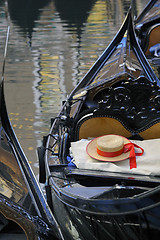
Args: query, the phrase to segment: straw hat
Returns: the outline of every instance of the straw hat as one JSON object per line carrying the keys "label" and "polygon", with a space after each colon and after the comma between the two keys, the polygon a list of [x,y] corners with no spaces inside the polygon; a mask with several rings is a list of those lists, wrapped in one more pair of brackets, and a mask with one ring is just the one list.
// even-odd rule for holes
{"label": "straw hat", "polygon": [[125,144],[130,143],[132,142],[128,140],[128,139],[122,136],[116,135],[103,135],[105,136],[98,137],[89,142],[86,148],[86,150],[89,156],[97,160],[103,161],[107,161],[112,162],[124,160],[128,158],[129,158],[130,152],[130,151],[124,153],[123,150]]}

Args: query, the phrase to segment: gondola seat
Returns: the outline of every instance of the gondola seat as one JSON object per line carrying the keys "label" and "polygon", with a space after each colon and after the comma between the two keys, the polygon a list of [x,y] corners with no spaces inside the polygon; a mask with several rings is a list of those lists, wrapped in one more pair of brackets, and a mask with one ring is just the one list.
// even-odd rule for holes
{"label": "gondola seat", "polygon": [[117,119],[105,116],[99,116],[91,113],[84,116],[77,122],[76,127],[74,133],[74,140],[93,138],[104,135],[110,134],[114,134],[123,136],[130,139],[144,140],[160,138],[160,122],[156,122],[151,126],[138,133],[130,130],[121,122]]}
{"label": "gondola seat", "polygon": [[[92,138],[104,135],[111,134],[115,134],[123,136],[127,138],[138,140],[143,140],[160,138],[160,91],[158,87],[150,82],[143,76],[135,80],[125,81],[120,82],[118,86],[114,85],[107,89],[107,88],[102,91],[98,92],[97,96],[94,97],[94,101],[97,100],[98,106],[94,109],[90,109],[85,112],[83,111],[79,114],[77,119],[74,122],[73,131],[73,141],[76,141],[82,139]],[[98,100],[100,96],[103,100]]]}
{"label": "gondola seat", "polygon": [[82,117],[77,123],[75,133],[75,138],[76,140],[92,138],[104,135],[111,134],[115,134],[123,136],[128,138],[132,135],[130,131],[125,128],[121,122],[116,119],[102,115],[94,115],[93,112]]}
{"label": "gondola seat", "polygon": [[153,52],[152,51],[153,46],[158,46],[159,43],[160,45],[160,24],[156,24],[154,25],[148,29],[145,36],[142,36],[143,40],[142,38],[142,47],[144,50],[145,54],[149,56],[152,55],[156,55],[157,50]]}

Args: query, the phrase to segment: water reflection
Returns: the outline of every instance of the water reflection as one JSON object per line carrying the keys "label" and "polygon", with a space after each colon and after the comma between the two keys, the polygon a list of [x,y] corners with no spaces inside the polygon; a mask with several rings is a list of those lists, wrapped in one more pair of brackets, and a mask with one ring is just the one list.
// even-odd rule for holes
{"label": "water reflection", "polygon": [[[112,39],[117,32],[120,26],[123,21],[130,4],[130,0],[93,0],[83,1],[71,0],[67,1],[67,7],[64,0],[30,0],[26,1],[18,0],[8,0],[8,7],[10,18],[11,32],[7,56],[6,73],[6,98],[8,109],[13,126],[26,154],[33,166],[35,171],[37,171],[37,165],[36,149],[41,143],[42,136],[48,134],[50,118],[55,117],[61,106],[61,103],[66,97],[77,83],[85,74]],[[5,17],[5,5],[4,1],[0,1],[1,6],[0,21],[0,26],[2,34],[0,40],[1,46],[4,46],[4,42],[7,23]],[[148,0],[135,2],[135,11],[138,13],[142,10]],[[28,38],[32,44],[28,45]],[[3,48],[0,52],[2,55]],[[1,68],[2,62],[0,63]]]}
{"label": "water reflection", "polygon": [[76,0],[71,0],[67,1],[67,5],[65,0],[54,0],[55,7],[64,26],[68,25],[67,26],[70,30],[72,32],[76,31],[77,33],[78,38],[80,38],[83,30],[83,26],[84,26],[90,13],[92,8],[97,0],[87,0],[89,1],[83,0],[80,1]]}
{"label": "water reflection", "polygon": [[31,42],[31,41],[33,29],[35,27],[35,23],[39,18],[40,13],[40,9],[44,8],[47,4],[48,5],[51,0],[45,0],[47,1],[39,0],[33,0],[35,1],[29,0],[25,1],[21,0],[17,0],[11,1],[13,0],[8,0],[8,9],[10,17],[13,23],[19,26],[20,28],[20,30],[19,31],[29,38],[30,44]]}

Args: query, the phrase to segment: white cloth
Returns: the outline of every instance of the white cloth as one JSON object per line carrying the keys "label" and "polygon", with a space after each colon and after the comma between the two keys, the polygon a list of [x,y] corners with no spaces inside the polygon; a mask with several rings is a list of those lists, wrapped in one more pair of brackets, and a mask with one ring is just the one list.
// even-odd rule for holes
{"label": "white cloth", "polygon": [[104,162],[96,160],[92,158],[88,155],[86,151],[86,147],[89,142],[89,141],[84,139],[79,141],[71,143],[71,151],[73,155],[75,162],[74,162],[78,168],[92,170],[98,170],[116,172],[147,175],[159,175],[160,177],[160,139],[147,140],[141,141],[131,141],[144,149],[144,152],[142,156],[136,156],[137,168],[130,169],[129,160],[129,159],[117,162]]}

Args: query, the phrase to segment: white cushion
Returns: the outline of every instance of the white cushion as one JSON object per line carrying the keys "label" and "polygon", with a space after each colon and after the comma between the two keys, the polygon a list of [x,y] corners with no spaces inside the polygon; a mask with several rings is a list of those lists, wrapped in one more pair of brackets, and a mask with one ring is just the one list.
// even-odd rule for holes
{"label": "white cushion", "polygon": [[[144,149],[144,154],[141,156],[136,156],[137,168],[130,169],[129,160],[130,159],[128,159],[114,163],[112,162],[102,162],[94,159],[89,156],[86,152],[86,147],[89,142],[90,141],[86,140],[82,139],[82,140],[76,142],[72,142],[71,145],[71,151],[73,155],[74,159],[74,162],[78,168],[85,169],[108,171],[115,172],[119,172],[135,174],[150,175],[160,175],[160,139],[147,140],[141,141],[131,141],[134,143],[138,145]],[[136,147],[135,150],[136,152]]]}

